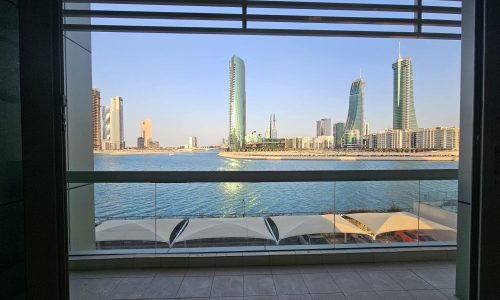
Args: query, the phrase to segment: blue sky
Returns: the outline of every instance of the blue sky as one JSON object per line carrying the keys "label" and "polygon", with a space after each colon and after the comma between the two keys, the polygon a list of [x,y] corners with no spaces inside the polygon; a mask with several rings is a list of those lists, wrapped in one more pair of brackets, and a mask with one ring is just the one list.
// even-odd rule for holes
{"label": "blue sky", "polygon": [[235,53],[246,63],[247,131],[256,130],[263,133],[270,114],[275,112],[279,137],[315,135],[315,121],[324,118],[332,118],[332,123],[345,122],[347,115],[350,83],[359,76],[360,68],[366,82],[365,97],[365,117],[374,132],[392,127],[392,100],[393,78],[391,65],[397,57],[397,43],[401,42],[402,56],[410,56],[413,60],[415,105],[419,127],[448,126],[459,126],[460,41],[393,39],[244,36],[153,34],[121,33],[92,33],[92,47],[93,86],[101,90],[101,105],[108,105],[110,97],[120,95],[124,100],[125,140],[128,146],[135,146],[141,119],[151,119],[153,123],[153,136],[163,146],[175,146],[187,144],[188,136],[197,136],[199,145],[217,144],[228,134],[229,113],[229,59]]}

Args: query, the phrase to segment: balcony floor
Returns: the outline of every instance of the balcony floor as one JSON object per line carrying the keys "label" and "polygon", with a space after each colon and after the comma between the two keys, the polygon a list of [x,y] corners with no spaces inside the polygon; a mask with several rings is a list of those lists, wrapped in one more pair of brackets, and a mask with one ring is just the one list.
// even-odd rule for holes
{"label": "balcony floor", "polygon": [[454,296],[455,278],[455,261],[435,261],[433,262],[405,262],[321,265],[281,266],[268,266],[215,268],[170,269],[134,269],[112,270],[74,271],[70,272],[70,299],[189,299],[206,300],[210,299],[231,300],[303,300],[368,299],[423,299],[427,300],[438,299],[458,299]]}

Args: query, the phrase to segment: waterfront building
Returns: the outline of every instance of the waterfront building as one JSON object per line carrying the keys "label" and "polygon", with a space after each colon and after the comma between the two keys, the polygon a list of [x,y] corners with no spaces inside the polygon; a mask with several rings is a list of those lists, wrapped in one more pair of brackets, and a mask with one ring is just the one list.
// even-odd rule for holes
{"label": "waterfront building", "polygon": [[277,134],[276,119],[274,114],[273,113],[270,117],[270,119],[268,124],[266,127],[266,131],[265,138],[268,139],[276,139],[278,138]]}
{"label": "waterfront building", "polygon": [[412,64],[411,59],[408,57],[402,58],[399,51],[397,60],[392,65],[394,77],[393,98],[393,129],[410,130],[415,130],[418,128],[414,105],[413,85]]}
{"label": "waterfront building", "polygon": [[350,90],[349,103],[349,107],[347,119],[345,126],[345,132],[351,131],[351,136],[353,135],[355,130],[357,130],[357,134],[362,135],[364,132],[364,93],[365,83],[362,78],[358,78],[352,82]]}
{"label": "waterfront building", "polygon": [[159,141],[150,140],[148,144],[147,145],[149,149],[160,149],[160,146]]}
{"label": "waterfront building", "polygon": [[100,102],[101,98],[99,89],[93,88],[92,91],[92,112],[93,134],[93,150],[102,150],[101,133],[101,125],[100,106]]}
{"label": "waterfront building", "polygon": [[145,142],[143,137],[141,136],[142,137],[138,137],[137,140],[137,148],[140,149],[144,149],[145,147]]}
{"label": "waterfront building", "polygon": [[316,135],[317,137],[322,136],[331,136],[332,134],[331,118],[325,118],[316,122]]}
{"label": "waterfront building", "polygon": [[123,116],[123,100],[121,96],[116,96],[111,98],[110,113],[110,132],[111,150],[117,150],[124,149],[125,147],[124,137]]}
{"label": "waterfront building", "polygon": [[245,79],[245,65],[243,60],[237,56],[233,56],[230,61],[230,97],[229,101],[230,107],[230,115],[229,148],[232,150],[237,150],[245,148],[246,121],[246,102]]}
{"label": "waterfront building", "polygon": [[194,149],[198,147],[197,144],[197,137],[195,136],[190,136],[188,139],[188,149]]}
{"label": "waterfront building", "polygon": [[141,136],[144,140],[144,144],[148,146],[146,147],[149,147],[149,143],[153,141],[152,138],[152,121],[148,119],[141,121]]}
{"label": "waterfront building", "polygon": [[346,130],[344,134],[343,141],[343,147],[352,148],[357,148],[361,143],[361,138],[360,131],[356,129],[357,130]]}
{"label": "waterfront building", "polygon": [[342,122],[338,122],[333,125],[333,129],[335,145],[336,147],[340,147],[342,144],[342,139],[344,134],[344,130],[345,124]]}
{"label": "waterfront building", "polygon": [[334,137],[330,135],[331,136],[319,136],[315,138],[314,139],[314,144],[313,148],[316,149],[330,149],[334,147]]}
{"label": "waterfront building", "polygon": [[434,128],[421,128],[414,131],[412,130],[387,129],[383,132],[370,134],[368,136],[368,149],[409,149],[432,150],[459,150],[459,137],[460,133],[459,128],[453,127],[436,127]]}
{"label": "waterfront building", "polygon": [[366,121],[364,121],[363,124],[363,131],[362,135],[364,136],[368,136],[370,132],[369,127],[369,123]]}
{"label": "waterfront building", "polygon": [[103,150],[110,150],[112,149],[111,144],[111,136],[110,138],[111,132],[110,111],[110,107],[108,106],[102,106],[101,109],[102,139],[101,145]]}

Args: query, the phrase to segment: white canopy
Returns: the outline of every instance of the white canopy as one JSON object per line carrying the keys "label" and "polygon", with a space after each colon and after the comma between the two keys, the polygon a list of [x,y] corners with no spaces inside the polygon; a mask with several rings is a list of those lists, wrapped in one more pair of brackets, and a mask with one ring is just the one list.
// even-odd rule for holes
{"label": "white canopy", "polygon": [[191,240],[217,238],[256,238],[261,239],[274,240],[265,223],[264,218],[256,217],[247,217],[243,218],[196,218],[190,219],[187,226],[175,240],[177,242]]}
{"label": "white canopy", "polygon": [[367,226],[369,230],[371,230],[375,236],[383,233],[402,230],[446,230],[455,231],[454,229],[429,220],[421,217],[419,219],[416,215],[406,212],[394,212],[392,213],[365,213],[347,214],[346,216],[354,219]]}
{"label": "white canopy", "polygon": [[96,234],[96,241],[100,242],[103,241],[119,241],[124,240],[147,241],[155,241],[169,243],[170,236],[173,230],[183,219],[156,219],[156,236],[155,233],[155,219],[145,219],[143,220],[113,220],[105,221],[95,228]]}
{"label": "white canopy", "polygon": [[278,228],[279,236],[280,240],[295,236],[308,234],[331,233],[350,233],[369,234],[343,218],[339,215],[328,214],[326,215],[316,215],[294,216],[275,216],[271,218]]}

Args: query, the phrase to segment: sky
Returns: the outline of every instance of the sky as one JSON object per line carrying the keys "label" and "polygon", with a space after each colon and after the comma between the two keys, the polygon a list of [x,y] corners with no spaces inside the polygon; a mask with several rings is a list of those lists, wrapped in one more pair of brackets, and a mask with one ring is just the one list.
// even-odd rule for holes
{"label": "sky", "polygon": [[198,136],[198,146],[218,144],[229,134],[229,59],[235,54],[244,60],[246,69],[247,132],[255,131],[264,134],[270,114],[276,114],[278,137],[315,136],[316,121],[322,118],[331,118],[333,123],[346,121],[349,101],[350,83],[359,77],[361,68],[365,83],[365,119],[369,122],[371,131],[381,131],[392,126],[393,77],[392,64],[396,59],[400,41],[402,57],[411,57],[413,65],[415,110],[419,127],[459,126],[460,41],[327,37],[297,37],[197,35],[134,33],[92,33],[92,62],[93,86],[101,90],[101,105],[109,105],[110,97],[123,96],[125,141],[127,146],[135,146],[142,119],[152,119],[153,137],[163,147],[186,145],[189,136]]}

